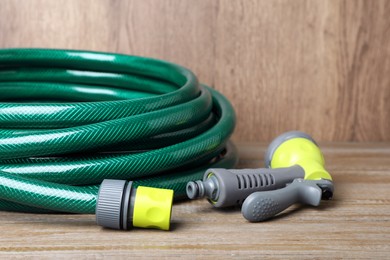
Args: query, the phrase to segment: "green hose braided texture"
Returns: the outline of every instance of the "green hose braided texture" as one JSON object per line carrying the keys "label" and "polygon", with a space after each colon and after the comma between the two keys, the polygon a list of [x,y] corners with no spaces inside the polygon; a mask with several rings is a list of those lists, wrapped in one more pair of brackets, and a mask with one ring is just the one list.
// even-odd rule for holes
{"label": "green hose braided texture", "polygon": [[32,212],[53,212],[94,213],[99,185],[105,178],[133,180],[136,186],[140,185],[174,189],[176,199],[184,198],[186,182],[201,179],[206,168],[215,167],[234,167],[237,161],[236,151],[233,145],[227,141],[234,129],[235,117],[233,108],[221,94],[206,86],[200,85],[192,72],[180,66],[160,60],[116,54],[80,51],[35,49],[0,49],[0,210],[8,210]]}

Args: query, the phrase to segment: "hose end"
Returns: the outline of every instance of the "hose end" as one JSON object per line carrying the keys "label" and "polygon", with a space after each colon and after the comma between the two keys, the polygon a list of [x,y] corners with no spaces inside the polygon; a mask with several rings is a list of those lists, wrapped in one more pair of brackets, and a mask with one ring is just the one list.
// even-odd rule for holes
{"label": "hose end", "polygon": [[99,190],[96,209],[96,221],[98,225],[109,228],[126,230],[132,227],[153,228],[165,230],[169,230],[171,216],[173,197],[173,190],[144,187],[141,186],[137,188],[132,187],[132,183],[124,180],[113,180],[107,179],[102,182]]}

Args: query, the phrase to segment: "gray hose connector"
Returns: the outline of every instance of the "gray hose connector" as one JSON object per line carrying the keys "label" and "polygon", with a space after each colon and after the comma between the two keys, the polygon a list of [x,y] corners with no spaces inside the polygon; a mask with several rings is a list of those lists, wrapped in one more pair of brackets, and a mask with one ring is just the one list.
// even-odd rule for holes
{"label": "gray hose connector", "polygon": [[119,180],[105,179],[102,183],[99,190],[96,209],[96,221],[98,225],[109,228],[116,229],[128,229],[128,219],[133,214],[129,214],[130,209],[129,208],[131,198],[132,182],[128,182],[124,180]]}
{"label": "gray hose connector", "polygon": [[96,209],[96,218],[97,224],[107,228],[128,230],[133,227],[148,228],[152,228],[164,230],[169,230],[170,224],[174,191],[169,189],[165,189],[141,186],[135,187],[131,181],[106,179],[102,183],[98,193]]}

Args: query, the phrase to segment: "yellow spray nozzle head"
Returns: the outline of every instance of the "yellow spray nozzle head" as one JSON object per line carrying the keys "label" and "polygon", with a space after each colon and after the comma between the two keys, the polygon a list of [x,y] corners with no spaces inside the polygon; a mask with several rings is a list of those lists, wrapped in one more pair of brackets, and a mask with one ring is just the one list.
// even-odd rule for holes
{"label": "yellow spray nozzle head", "polygon": [[272,168],[289,167],[295,165],[301,166],[305,172],[305,179],[310,180],[316,180],[323,179],[332,180],[332,178],[328,172],[324,167],[325,163],[322,153],[315,141],[308,135],[302,132],[294,131],[283,134],[276,138],[271,144],[266,154],[266,158],[265,158],[267,166]]}
{"label": "yellow spray nozzle head", "polygon": [[172,209],[173,195],[173,190],[154,188],[139,186],[137,189],[135,197],[133,213],[133,226],[147,228],[155,228],[165,230],[169,230],[170,226],[171,213]]}

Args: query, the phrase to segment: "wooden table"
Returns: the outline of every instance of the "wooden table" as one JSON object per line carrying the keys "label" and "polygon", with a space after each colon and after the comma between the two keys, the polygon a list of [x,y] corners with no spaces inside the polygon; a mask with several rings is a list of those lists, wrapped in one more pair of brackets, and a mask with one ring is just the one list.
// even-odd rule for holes
{"label": "wooden table", "polygon": [[[66,257],[75,258],[127,257],[178,258],[182,257],[207,259],[236,257],[243,258],[279,258],[283,259],[342,258],[372,258],[377,259],[390,258],[390,143],[384,143],[334,143],[322,145],[328,169],[334,178],[335,184],[335,195],[333,201],[323,201],[319,208],[295,206],[271,221],[260,223],[248,223],[241,215],[239,209],[216,210],[204,200],[174,204],[171,231],[147,230],[137,229],[126,232],[103,229],[95,225],[94,215],[41,215],[0,212],[0,258],[25,256],[40,258]],[[264,151],[267,145],[238,143],[241,159],[239,168],[261,167]]]}

